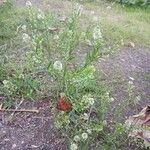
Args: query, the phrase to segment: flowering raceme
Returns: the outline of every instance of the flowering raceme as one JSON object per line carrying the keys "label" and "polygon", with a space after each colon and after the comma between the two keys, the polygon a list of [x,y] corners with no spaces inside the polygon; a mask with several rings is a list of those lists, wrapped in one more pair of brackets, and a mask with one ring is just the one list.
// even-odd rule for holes
{"label": "flowering raceme", "polygon": [[23,33],[22,38],[24,42],[28,43],[30,40],[31,39],[29,35],[25,33]]}
{"label": "flowering raceme", "polygon": [[70,149],[73,150],[77,150],[78,148],[77,144],[75,143],[71,143]]}
{"label": "flowering raceme", "polygon": [[86,133],[82,133],[82,137],[84,141],[85,140],[88,138],[88,134]]}
{"label": "flowering raceme", "polygon": [[22,25],[22,27],[21,27],[23,31],[26,31],[26,27],[27,29],[26,25]]}
{"label": "flowering raceme", "polygon": [[102,39],[102,35],[101,31],[99,27],[95,27],[93,30],[93,39],[95,40]]}
{"label": "flowering raceme", "polygon": [[31,7],[32,5],[31,1],[27,1],[26,4],[27,7]]}
{"label": "flowering raceme", "polygon": [[80,140],[80,138],[77,134],[75,137],[74,135],[74,140],[75,142],[79,142]]}
{"label": "flowering raceme", "polygon": [[61,62],[59,61],[55,61],[53,65],[53,68],[56,70],[61,71],[63,68],[63,66]]}
{"label": "flowering raceme", "polygon": [[82,97],[82,101],[87,105],[87,107],[93,106],[91,105],[94,105],[95,101],[94,98],[91,97],[91,94],[87,94],[89,95],[85,95]]}

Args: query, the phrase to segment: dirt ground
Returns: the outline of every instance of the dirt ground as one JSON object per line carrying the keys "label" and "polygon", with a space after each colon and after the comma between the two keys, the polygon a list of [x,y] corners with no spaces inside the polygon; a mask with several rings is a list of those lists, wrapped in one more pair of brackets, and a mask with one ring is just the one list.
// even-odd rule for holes
{"label": "dirt ground", "polygon": [[150,54],[150,49],[146,47],[144,47],[136,46],[135,48],[125,47],[118,53],[116,55],[112,56],[109,58],[103,59],[98,61],[98,65],[104,74],[108,83],[110,83],[110,86],[113,87],[114,92],[113,90],[112,94],[115,100],[111,107],[112,111],[120,105],[122,104],[122,101],[126,99],[127,94],[124,90],[124,84],[129,82],[127,81],[132,81],[134,86],[134,93],[135,97],[140,97],[140,99],[138,103],[133,106],[129,107],[125,107],[123,113],[121,113],[120,117],[123,118],[128,117],[133,114],[137,113],[144,107],[149,104],[150,104],[150,58],[149,60]]}
{"label": "dirt ground", "polygon": [[[41,112],[37,114],[29,113],[15,113],[13,116],[13,113],[5,113],[1,112],[0,115],[0,150],[52,150],[66,150],[65,141],[65,139],[60,137],[59,131],[55,129],[53,122],[53,119],[51,111],[51,99],[50,97],[46,97],[40,100],[37,100],[37,102],[33,102],[25,100],[21,105],[20,107],[23,108],[29,109],[29,108],[33,109],[34,108],[38,109]],[[19,104],[20,100],[18,100]]]}
{"label": "dirt ground", "polygon": [[[40,114],[26,113],[17,113],[10,115],[13,113],[6,113],[0,112],[0,150],[61,150],[66,150],[67,148],[65,142],[65,138],[61,137],[59,131],[54,127],[53,120],[53,115],[51,111],[51,102],[52,100],[49,96],[44,98],[33,102],[29,101],[23,101],[20,107],[23,108],[31,109],[35,108],[40,110]],[[98,60],[97,65],[98,68],[101,69],[107,81],[110,82],[110,86],[113,86],[115,90],[112,94],[115,100],[111,109],[115,109],[125,97],[125,94],[122,88],[124,81],[128,81],[132,78],[134,78],[133,82],[135,86],[135,94],[141,97],[141,101],[139,103],[136,108],[139,110],[150,102],[150,48],[146,47],[135,46],[134,48],[129,47],[125,47],[118,53],[108,58]],[[31,0],[34,6],[43,9],[51,9],[51,10],[64,13],[63,9],[67,11],[68,6],[72,6],[71,2],[63,0],[58,2],[54,0]],[[122,117],[125,117],[131,115],[135,112],[133,107],[128,107],[130,108],[126,108]],[[16,0],[14,1],[19,7],[23,7],[25,4],[25,0]],[[0,97],[0,101],[3,101],[3,97]],[[18,104],[20,101],[18,99]],[[10,116],[11,118],[9,122]]]}

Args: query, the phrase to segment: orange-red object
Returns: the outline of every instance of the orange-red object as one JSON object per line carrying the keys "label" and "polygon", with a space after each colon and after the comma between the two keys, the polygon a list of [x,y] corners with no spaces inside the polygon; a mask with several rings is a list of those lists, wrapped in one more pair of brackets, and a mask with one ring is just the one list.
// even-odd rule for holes
{"label": "orange-red object", "polygon": [[58,101],[57,108],[61,110],[66,111],[70,110],[72,107],[71,103],[66,100],[67,98],[64,94],[60,94],[60,97]]}

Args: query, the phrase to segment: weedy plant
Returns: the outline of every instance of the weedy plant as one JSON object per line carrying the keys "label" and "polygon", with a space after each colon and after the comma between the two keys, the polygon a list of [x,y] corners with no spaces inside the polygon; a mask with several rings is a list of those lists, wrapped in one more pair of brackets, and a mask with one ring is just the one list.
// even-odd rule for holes
{"label": "weedy plant", "polygon": [[[37,68],[41,67],[46,68],[49,74],[53,80],[52,84],[55,84],[55,90],[53,95],[55,100],[54,106],[55,110],[54,112],[55,119],[55,123],[56,127],[60,129],[67,140],[69,149],[86,149],[94,143],[94,140],[97,136],[99,132],[101,132],[106,124],[103,122],[105,113],[108,105],[111,101],[107,91],[103,84],[99,84],[96,76],[97,72],[96,68],[92,63],[102,54],[103,40],[102,34],[98,23],[96,22],[91,25],[87,30],[83,30],[80,26],[80,18],[82,11],[82,6],[78,4],[74,9],[73,13],[68,16],[64,21],[55,16],[47,16],[40,10],[36,13],[32,10],[31,4],[28,3],[27,6],[28,6],[29,16],[27,19],[26,25],[23,25],[23,29],[25,29],[23,35],[23,40],[28,43],[30,43],[33,51],[30,60],[35,61],[34,66],[35,68],[35,63],[37,63]],[[76,63],[77,57],[83,57],[78,55],[77,50],[80,44],[84,45],[89,47],[89,52],[84,56],[82,61]]]}

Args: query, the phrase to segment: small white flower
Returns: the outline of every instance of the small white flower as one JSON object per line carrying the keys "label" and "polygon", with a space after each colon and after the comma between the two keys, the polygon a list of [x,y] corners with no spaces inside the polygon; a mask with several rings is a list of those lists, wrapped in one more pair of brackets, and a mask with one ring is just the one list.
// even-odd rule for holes
{"label": "small white flower", "polygon": [[134,78],[133,77],[129,77],[130,80],[134,81]]}
{"label": "small white flower", "polygon": [[40,20],[45,18],[44,12],[40,11],[39,12],[37,15],[37,19],[39,19]]}
{"label": "small white flower", "polygon": [[63,68],[63,66],[61,62],[60,61],[56,61],[53,65],[53,68],[56,70],[61,71]]}
{"label": "small white flower", "polygon": [[93,31],[93,39],[96,40],[101,39],[102,38],[102,34],[99,28],[97,27],[95,27]]}
{"label": "small white flower", "polygon": [[82,133],[82,135],[81,135],[84,140],[86,140],[88,138],[88,134],[86,133]]}
{"label": "small white flower", "polygon": [[129,81],[128,84],[133,85],[133,82],[131,81]]}
{"label": "small white flower", "polygon": [[109,10],[111,9],[111,6],[109,6],[105,7]]}
{"label": "small white flower", "polygon": [[26,5],[27,7],[31,7],[32,5],[31,1],[26,1]]}
{"label": "small white flower", "polygon": [[18,145],[14,144],[12,145],[12,149],[16,148],[17,146]]}
{"label": "small white flower", "polygon": [[111,96],[110,101],[113,102],[114,100],[113,96],[112,98]]}
{"label": "small white flower", "polygon": [[72,143],[70,147],[71,150],[77,150],[78,149],[78,145],[74,143]]}
{"label": "small white flower", "polygon": [[19,77],[20,79],[24,79],[24,75],[22,74],[20,74]]}
{"label": "small white flower", "polygon": [[6,85],[10,82],[8,80],[4,80],[3,83],[5,85]]}
{"label": "small white flower", "polygon": [[24,42],[29,42],[30,38],[31,39],[29,35],[25,33],[23,33],[22,38]]}
{"label": "small white flower", "polygon": [[79,142],[80,140],[80,138],[77,134],[75,137],[74,135],[74,140],[75,142]]}
{"label": "small white flower", "polygon": [[54,40],[58,40],[59,38],[59,36],[58,35],[54,35]]}
{"label": "small white flower", "polygon": [[89,118],[88,114],[86,113],[84,113],[83,118],[84,120],[88,120]]}
{"label": "small white flower", "polygon": [[105,120],[104,119],[103,123],[106,127],[107,124],[107,121]]}
{"label": "small white flower", "polygon": [[92,134],[92,131],[89,129],[87,129],[87,133]]}
{"label": "small white flower", "polygon": [[89,105],[94,105],[95,101],[94,98],[89,98],[88,101],[89,101]]}
{"label": "small white flower", "polygon": [[108,96],[111,94],[108,92],[105,94]]}
{"label": "small white flower", "polygon": [[91,11],[92,16],[95,12],[93,11]]}
{"label": "small white flower", "polygon": [[22,25],[21,29],[22,27],[22,30],[26,31],[26,27],[27,29],[26,25]]}
{"label": "small white flower", "polygon": [[87,94],[89,95],[85,95],[82,97],[82,101],[86,103],[89,108],[91,106],[94,105],[95,102],[94,97],[93,99],[91,94]]}
{"label": "small white flower", "polygon": [[35,63],[40,63],[40,62],[34,55],[32,58]]}

